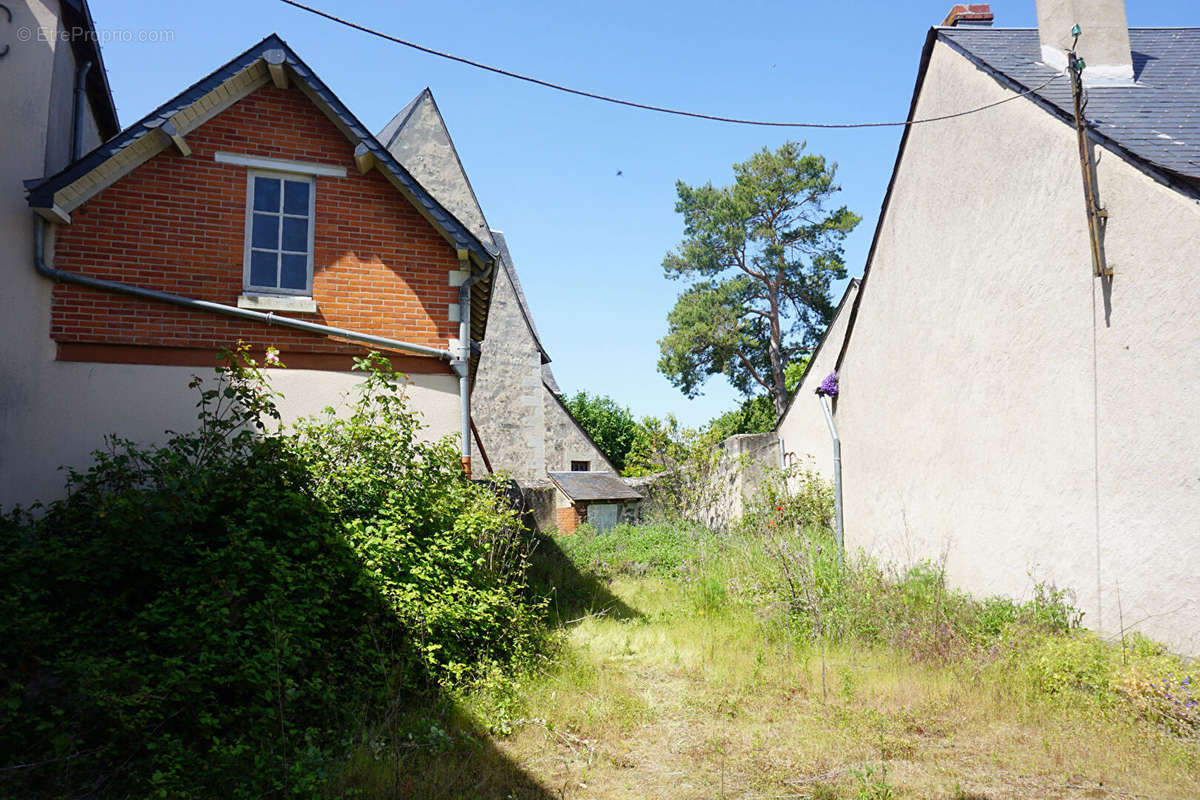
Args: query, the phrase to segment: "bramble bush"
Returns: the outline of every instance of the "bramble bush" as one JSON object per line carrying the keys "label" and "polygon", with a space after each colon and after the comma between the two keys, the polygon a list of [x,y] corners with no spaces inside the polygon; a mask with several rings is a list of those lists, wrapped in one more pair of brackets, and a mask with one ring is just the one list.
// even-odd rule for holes
{"label": "bramble bush", "polygon": [[540,646],[539,606],[524,592],[525,540],[512,515],[489,488],[465,481],[452,446],[422,443],[393,376],[382,358],[360,363],[368,379],[350,418],[307,422],[294,431],[278,431],[274,396],[243,347],[219,371],[215,389],[196,381],[200,425],[154,449],[114,438],[86,472],[70,472],[68,496],[34,517],[17,509],[0,518],[0,620],[0,795],[30,797],[317,797],[326,795],[345,759],[368,729],[399,736],[389,719],[510,666],[516,667]]}

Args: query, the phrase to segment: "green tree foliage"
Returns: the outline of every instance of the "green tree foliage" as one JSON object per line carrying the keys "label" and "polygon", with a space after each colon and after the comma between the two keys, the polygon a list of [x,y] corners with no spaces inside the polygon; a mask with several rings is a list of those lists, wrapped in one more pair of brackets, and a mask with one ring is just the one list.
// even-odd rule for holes
{"label": "green tree foliage", "polygon": [[844,207],[828,208],[833,195],[841,189],[835,183],[836,164],[828,164],[823,156],[804,153],[804,143],[787,142],[774,152],[765,148],[745,162],[733,165],[735,183],[718,189],[710,183],[696,187],[678,181],[676,211],[683,215],[686,235],[678,248],[663,259],[665,276],[689,283],[668,316],[668,333],[660,342],[659,370],[689,397],[695,397],[709,375],[723,374],[747,397],[764,391],[780,415],[787,402],[786,366],[815,343],[832,318],[831,281],[845,277],[842,243],[861,218]]}
{"label": "green tree foliage", "polygon": [[775,408],[770,399],[764,394],[744,400],[738,407],[715,418],[706,426],[706,430],[711,434],[714,440],[719,442],[732,435],[766,433],[773,430],[776,420]]}
{"label": "green tree foliage", "polygon": [[297,433],[272,431],[278,416],[272,396],[244,352],[212,388],[197,381],[200,427],[154,450],[116,439],[86,473],[71,473],[69,497],[49,506],[38,520],[14,511],[0,520],[0,797],[314,798],[322,795],[349,752],[364,736],[387,746],[397,733],[388,727],[405,707],[426,707],[441,693],[511,669],[540,642],[539,606],[523,598],[525,556],[513,517],[489,488],[464,480],[452,445],[422,443],[385,362],[374,362],[363,394],[350,418],[307,423]]}
{"label": "green tree foliage", "polygon": [[663,420],[648,415],[641,420],[633,443],[630,449],[624,474],[628,476],[642,476],[655,474],[676,468],[690,458],[691,452],[697,445],[699,436],[697,432],[681,425],[673,414],[668,414]]}
{"label": "green tree foliage", "polygon": [[[766,433],[773,430],[778,418],[775,407],[768,395],[757,395],[743,401],[738,407],[715,418],[708,423],[706,430],[717,443],[730,436],[742,434]],[[810,360],[809,355],[803,355],[790,362],[785,371],[785,383],[789,397],[794,393]]]}
{"label": "green tree foliage", "polygon": [[628,408],[621,406],[610,397],[603,395],[591,395],[582,390],[564,401],[572,416],[596,443],[618,471],[625,469],[629,452],[639,432],[638,423]]}
{"label": "green tree foliage", "polygon": [[802,379],[808,367],[811,360],[811,354],[807,354],[797,357],[790,361],[785,370],[785,384],[789,397],[794,394]]}

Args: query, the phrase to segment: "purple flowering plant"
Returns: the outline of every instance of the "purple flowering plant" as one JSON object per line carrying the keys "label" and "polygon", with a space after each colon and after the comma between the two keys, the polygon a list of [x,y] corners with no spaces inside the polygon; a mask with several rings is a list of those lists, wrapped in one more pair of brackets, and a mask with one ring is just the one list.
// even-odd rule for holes
{"label": "purple flowering plant", "polygon": [[817,395],[832,397],[836,397],[839,391],[838,382],[838,376],[836,371],[829,373],[816,390]]}

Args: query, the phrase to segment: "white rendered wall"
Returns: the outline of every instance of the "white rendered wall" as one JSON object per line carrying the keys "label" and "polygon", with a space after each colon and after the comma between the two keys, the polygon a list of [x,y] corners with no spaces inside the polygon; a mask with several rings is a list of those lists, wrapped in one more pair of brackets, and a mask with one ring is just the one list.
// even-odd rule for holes
{"label": "white rendered wall", "polygon": [[[842,367],[837,416],[843,442],[847,543],[901,562],[944,558],[953,583],[976,593],[1028,596],[1036,579],[1074,590],[1088,626],[1111,633],[1132,625],[1184,652],[1200,653],[1200,282],[1200,205],[1142,173],[1112,153],[1097,149],[1100,198],[1110,214],[1106,240],[1109,265],[1115,270],[1107,322],[1102,281],[1093,277],[1074,129],[1027,100],[1019,99],[981,113],[911,129]],[[915,117],[953,113],[1012,95],[943,43],[935,44]]]}
{"label": "white rendered wall", "polygon": [[[24,377],[25,401],[7,407],[0,467],[0,507],[58,498],[63,492],[65,475],[56,468],[62,465],[84,468],[91,462],[91,452],[103,446],[106,434],[114,434],[146,444],[165,442],[165,430],[186,430],[195,424],[197,392],[186,387],[193,375],[200,375],[213,386],[214,370],[202,368],[42,361]],[[274,369],[267,372],[272,387],[284,396],[277,402],[285,423],[322,412],[327,405],[344,414],[352,406],[354,387],[363,382],[362,373]],[[410,405],[423,424],[422,438],[429,440],[458,435],[458,379],[451,375],[412,375],[404,388]]]}
{"label": "white rendered wall", "polygon": [[838,312],[832,321],[819,349],[815,354],[802,383],[797,387],[794,398],[777,428],[789,466],[814,470],[827,480],[833,480],[833,449],[832,440],[816,389],[826,377],[835,370],[837,359],[844,341],[849,319],[857,293],[856,284],[851,283],[847,288]]}

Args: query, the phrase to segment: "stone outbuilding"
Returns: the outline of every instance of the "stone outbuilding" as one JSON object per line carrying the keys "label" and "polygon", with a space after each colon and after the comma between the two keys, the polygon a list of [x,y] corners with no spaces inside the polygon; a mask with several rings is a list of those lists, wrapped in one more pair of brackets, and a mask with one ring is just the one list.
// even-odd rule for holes
{"label": "stone outbuilding", "polygon": [[557,490],[556,499],[558,530],[562,533],[573,533],[580,524],[586,523],[603,532],[622,522],[634,522],[637,518],[638,507],[644,497],[633,489],[614,472],[594,471],[569,471],[565,472],[549,472],[549,478]]}

